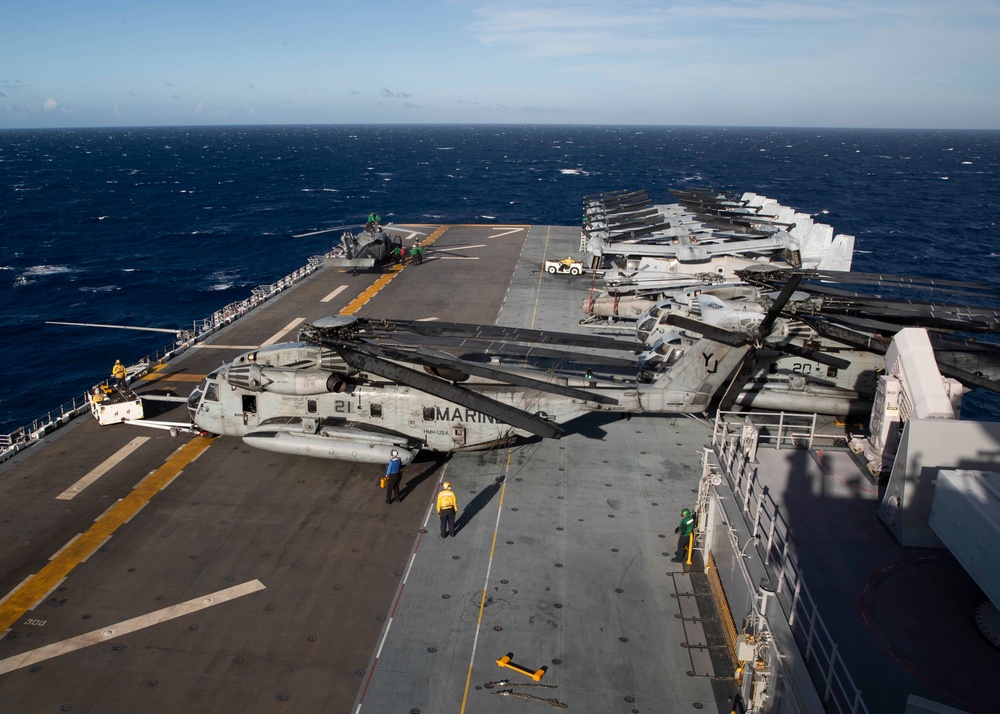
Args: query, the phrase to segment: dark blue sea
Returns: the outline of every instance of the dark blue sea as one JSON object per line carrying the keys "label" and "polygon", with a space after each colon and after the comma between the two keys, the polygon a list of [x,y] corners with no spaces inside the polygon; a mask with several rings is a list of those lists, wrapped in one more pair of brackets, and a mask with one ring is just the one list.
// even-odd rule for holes
{"label": "dark blue sea", "polygon": [[[286,126],[274,127],[166,128],[0,131],[0,366],[0,434],[40,417],[107,376],[115,357],[128,364],[168,343],[170,335],[45,325],[48,320],[183,328],[303,265],[308,257],[328,250],[340,232],[297,239],[294,235],[362,221],[371,210],[395,222],[578,224],[583,195],[621,188],[645,189],[657,203],[671,202],[668,188],[701,187],[762,193],[857,237],[854,270],[984,282],[1000,287],[1000,132],[549,126]],[[966,396],[965,413],[1000,420],[1000,399],[975,393]]]}

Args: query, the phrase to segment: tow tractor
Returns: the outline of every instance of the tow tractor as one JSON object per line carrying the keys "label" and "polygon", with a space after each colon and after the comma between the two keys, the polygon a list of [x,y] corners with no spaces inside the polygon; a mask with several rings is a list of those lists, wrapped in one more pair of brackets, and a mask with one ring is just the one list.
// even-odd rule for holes
{"label": "tow tractor", "polygon": [[91,410],[93,415],[102,426],[110,424],[143,419],[144,415],[141,398],[126,386],[120,387],[112,387],[106,383],[102,383],[94,388],[91,398]]}
{"label": "tow tractor", "polygon": [[560,260],[544,260],[544,267],[545,271],[551,274],[561,274],[580,275],[583,271],[583,263],[570,257]]}

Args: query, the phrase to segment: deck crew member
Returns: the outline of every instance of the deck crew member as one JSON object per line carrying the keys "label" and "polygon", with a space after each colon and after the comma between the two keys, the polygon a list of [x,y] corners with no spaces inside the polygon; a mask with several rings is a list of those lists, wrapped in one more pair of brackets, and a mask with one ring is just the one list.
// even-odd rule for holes
{"label": "deck crew member", "polygon": [[446,481],[442,485],[442,489],[439,493],[437,499],[437,509],[440,519],[441,537],[455,536],[455,518],[457,511],[457,500],[454,493],[451,489],[451,483]]}
{"label": "deck crew member", "polygon": [[387,479],[386,488],[386,503],[391,504],[394,500],[399,501],[400,499],[399,484],[401,479],[402,463],[397,451],[394,448],[390,453],[390,459],[387,466],[385,475]]}
{"label": "deck crew member", "polygon": [[116,386],[120,389],[124,389],[126,386],[127,369],[121,364],[120,360],[116,360],[112,370],[112,376],[116,381]]}
{"label": "deck crew member", "polygon": [[693,532],[695,524],[695,519],[689,508],[683,508],[681,514],[681,518],[679,526],[675,530],[679,535],[677,548],[673,562],[683,562],[687,559],[689,551],[693,544]]}

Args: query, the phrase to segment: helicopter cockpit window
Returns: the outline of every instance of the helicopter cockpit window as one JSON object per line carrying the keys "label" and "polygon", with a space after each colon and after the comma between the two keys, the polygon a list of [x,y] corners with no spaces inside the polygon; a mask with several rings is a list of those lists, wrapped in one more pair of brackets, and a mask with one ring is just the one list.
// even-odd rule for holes
{"label": "helicopter cockpit window", "polygon": [[383,414],[381,404],[372,403],[370,406],[370,415],[375,418],[381,418]]}
{"label": "helicopter cockpit window", "polygon": [[435,417],[435,410],[433,406],[424,406],[423,409],[423,421],[433,421]]}
{"label": "helicopter cockpit window", "polygon": [[216,402],[220,401],[218,383],[216,382],[209,382],[206,387],[204,400],[209,401]]}

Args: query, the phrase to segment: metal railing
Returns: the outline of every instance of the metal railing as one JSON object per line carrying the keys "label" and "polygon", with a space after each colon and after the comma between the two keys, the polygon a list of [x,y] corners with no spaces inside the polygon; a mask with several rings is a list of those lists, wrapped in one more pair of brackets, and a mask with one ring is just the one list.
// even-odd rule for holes
{"label": "metal railing", "polygon": [[[188,339],[163,346],[138,360],[129,368],[130,380],[144,374],[150,365],[168,361],[183,352],[192,345],[202,341],[219,330],[247,314],[260,305],[322,267],[324,259],[328,254],[310,256],[306,264],[272,284],[253,287],[250,297],[227,305],[206,318],[194,321],[193,335]],[[78,416],[88,412],[91,389],[41,416],[7,434],[0,434],[0,462],[5,461]]]}
{"label": "metal railing", "polygon": [[[746,450],[741,443],[742,427],[749,415],[742,413],[739,422],[726,422],[726,415],[717,415],[713,449],[724,476],[736,497],[752,542],[759,538],[763,564],[778,603],[812,676],[814,685],[829,712],[857,714],[868,711],[859,689],[848,671],[832,634],[820,614],[815,600],[804,582],[791,539],[789,525],[766,487],[759,483],[756,466],[747,457]],[[774,427],[761,442],[777,448],[793,445],[810,449],[816,441],[815,422],[800,421],[801,415],[767,415],[764,424],[770,423]],[[760,428],[757,413],[750,418],[753,426]]]}
{"label": "metal railing", "polygon": [[764,446],[770,446],[778,450],[790,448],[801,448],[812,449],[818,447],[827,448],[837,446],[846,446],[846,436],[841,429],[821,431],[820,418],[816,413],[812,415],[782,412],[755,412],[751,413],[730,411],[717,413],[713,433],[713,444],[716,445],[735,436],[738,440],[746,424],[750,422],[757,434],[757,443]]}

